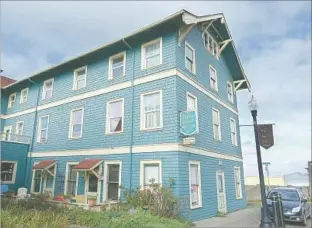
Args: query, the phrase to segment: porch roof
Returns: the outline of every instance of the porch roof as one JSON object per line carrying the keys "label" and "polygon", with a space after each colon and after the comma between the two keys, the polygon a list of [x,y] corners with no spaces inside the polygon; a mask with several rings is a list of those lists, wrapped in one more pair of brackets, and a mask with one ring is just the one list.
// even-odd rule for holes
{"label": "porch roof", "polygon": [[84,170],[92,170],[98,166],[103,160],[101,159],[85,159],[75,166],[72,168],[75,170],[83,171]]}
{"label": "porch roof", "polygon": [[44,160],[42,161],[41,161],[37,164],[32,167],[32,169],[39,169],[37,170],[47,169],[53,166],[54,164],[55,166],[56,161],[54,160]]}

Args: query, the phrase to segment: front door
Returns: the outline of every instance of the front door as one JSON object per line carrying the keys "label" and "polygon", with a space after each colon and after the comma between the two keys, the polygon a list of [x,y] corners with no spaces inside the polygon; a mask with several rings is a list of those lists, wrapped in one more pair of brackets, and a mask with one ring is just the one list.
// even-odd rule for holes
{"label": "front door", "polygon": [[226,195],[225,189],[225,185],[224,172],[218,171],[216,176],[217,178],[217,191],[218,207],[218,211],[222,212],[223,213],[227,213]]}

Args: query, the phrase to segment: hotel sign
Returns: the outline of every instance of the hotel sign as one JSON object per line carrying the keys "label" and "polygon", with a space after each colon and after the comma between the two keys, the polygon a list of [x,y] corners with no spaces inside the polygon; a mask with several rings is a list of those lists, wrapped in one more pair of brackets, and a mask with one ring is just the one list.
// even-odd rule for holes
{"label": "hotel sign", "polygon": [[180,113],[180,133],[184,135],[185,136],[189,136],[193,135],[197,133],[197,113],[194,111],[184,111]]}

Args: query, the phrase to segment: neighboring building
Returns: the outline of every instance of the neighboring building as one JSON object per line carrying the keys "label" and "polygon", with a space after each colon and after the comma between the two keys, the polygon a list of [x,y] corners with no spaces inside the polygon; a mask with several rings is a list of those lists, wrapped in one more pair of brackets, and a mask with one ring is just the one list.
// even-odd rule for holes
{"label": "neighboring building", "polygon": [[[268,185],[273,186],[278,186],[282,187],[283,186],[287,186],[287,183],[284,177],[285,176],[269,176],[269,182],[267,177],[264,177],[264,181],[266,186]],[[260,184],[259,177],[257,176],[247,176],[245,179],[245,185],[251,186],[255,186]]]}
{"label": "neighboring building", "polygon": [[[174,179],[173,193],[181,199],[181,212],[187,219],[198,220],[215,216],[217,211],[230,212],[246,207],[246,199],[237,105],[236,92],[250,87],[243,70],[223,14],[196,16],[183,10],[121,39],[5,87],[1,90],[2,98],[1,103],[2,131],[6,134],[20,134],[31,137],[27,170],[25,174],[26,185],[33,194],[49,190],[54,194],[68,194],[76,196],[77,202],[87,203],[87,195],[97,195],[97,204],[118,200],[122,195],[119,184],[132,189],[140,185],[145,188],[151,178],[157,183],[168,185],[170,177]],[[197,112],[197,132],[194,145],[183,145],[184,139],[180,132],[180,113],[187,110]]]}
{"label": "neighboring building", "polygon": [[2,88],[8,86],[10,84],[14,83],[16,80],[11,79],[7,77],[3,76],[0,75],[0,88]]}

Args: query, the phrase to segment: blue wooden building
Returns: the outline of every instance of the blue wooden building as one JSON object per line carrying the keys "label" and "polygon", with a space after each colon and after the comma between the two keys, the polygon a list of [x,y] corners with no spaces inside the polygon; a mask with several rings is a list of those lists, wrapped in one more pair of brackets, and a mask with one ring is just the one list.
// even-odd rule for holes
{"label": "blue wooden building", "polygon": [[[173,178],[175,183],[173,188],[174,194],[183,201],[181,206],[182,214],[190,220],[199,220],[214,216],[220,211],[226,213],[246,207],[246,200],[236,92],[250,87],[241,64],[233,41],[223,14],[197,16],[184,9],[162,20],[141,29],[127,36],[7,86],[1,89],[1,129],[2,133],[1,152],[1,180],[14,188],[24,185],[33,193],[51,191],[53,195],[62,194],[73,195],[79,203],[87,203],[89,195],[97,196],[97,204],[119,200],[121,196],[119,184],[131,189],[139,185],[143,190],[151,179],[163,185],[168,185],[169,179]],[[196,113],[196,133],[187,137],[180,133],[180,114],[185,111],[192,111]],[[31,141],[21,143],[18,139],[20,135],[29,137]],[[17,155],[19,152],[24,159],[20,161]],[[12,149],[16,145],[27,148]]]}

